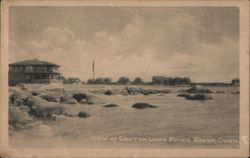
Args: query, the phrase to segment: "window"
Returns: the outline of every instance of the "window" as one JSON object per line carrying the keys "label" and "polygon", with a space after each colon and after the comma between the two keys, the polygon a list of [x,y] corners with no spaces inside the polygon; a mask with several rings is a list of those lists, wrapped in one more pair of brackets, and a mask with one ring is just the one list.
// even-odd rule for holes
{"label": "window", "polygon": [[[25,69],[25,71],[32,71],[32,66],[26,66]],[[21,68],[21,67],[20,66],[20,68]]]}

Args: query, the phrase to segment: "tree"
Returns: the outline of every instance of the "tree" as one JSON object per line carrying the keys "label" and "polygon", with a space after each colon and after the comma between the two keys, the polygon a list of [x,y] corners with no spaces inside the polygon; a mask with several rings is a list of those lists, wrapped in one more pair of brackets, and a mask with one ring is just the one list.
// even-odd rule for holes
{"label": "tree", "polygon": [[94,84],[96,82],[92,79],[88,79],[87,84]]}
{"label": "tree", "polygon": [[166,78],[165,76],[153,76],[152,79],[152,83],[156,83],[159,84],[163,83]]}
{"label": "tree", "polygon": [[136,84],[143,84],[144,83],[143,80],[139,77],[137,77],[135,78],[133,83]]}
{"label": "tree", "polygon": [[130,83],[130,79],[128,77],[124,77],[124,75],[122,78],[121,76],[117,82],[119,84],[126,84]]}
{"label": "tree", "polygon": [[112,82],[112,78],[107,77],[105,78],[104,79],[104,83],[106,84],[110,84]]}
{"label": "tree", "polygon": [[106,79],[103,78],[98,78],[95,80],[95,84],[104,84],[104,80]]}
{"label": "tree", "polygon": [[191,83],[191,79],[189,77],[185,77],[183,78],[183,82],[185,85],[189,85]]}
{"label": "tree", "polygon": [[163,82],[164,85],[187,85],[191,83],[191,79],[187,77],[183,77],[183,78],[178,77],[174,78],[166,77],[164,81]]}

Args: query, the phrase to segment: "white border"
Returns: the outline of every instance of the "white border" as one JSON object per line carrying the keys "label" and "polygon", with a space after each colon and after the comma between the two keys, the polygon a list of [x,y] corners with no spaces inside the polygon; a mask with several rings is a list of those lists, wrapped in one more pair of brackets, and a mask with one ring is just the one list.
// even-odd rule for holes
{"label": "white border", "polygon": [[[249,3],[247,0],[237,1],[182,1],[138,1],[117,1],[113,0],[105,1],[82,1],[78,0],[72,1],[29,1],[17,1],[11,0],[13,1],[3,1],[1,8],[1,24],[2,28],[1,41],[2,41],[1,48],[1,76],[0,80],[1,92],[0,122],[1,130],[0,136],[1,144],[0,148],[7,157],[17,156],[26,157],[36,156],[47,157],[52,157],[56,156],[63,157],[74,157],[78,156],[85,157],[102,157],[105,155],[108,157],[167,157],[165,156],[177,157],[244,157],[249,155],[249,145],[247,141],[249,141],[249,86]],[[240,132],[241,140],[239,149],[193,149],[195,148],[187,149],[180,148],[172,149],[118,149],[52,149],[16,149],[8,147],[8,129],[6,125],[8,125],[8,76],[8,39],[9,35],[8,20],[8,8],[11,6],[143,6],[147,7],[156,6],[160,7],[165,6],[173,6],[177,7],[186,6],[184,7],[193,6],[232,6],[240,8],[240,79],[241,83],[240,90]]]}

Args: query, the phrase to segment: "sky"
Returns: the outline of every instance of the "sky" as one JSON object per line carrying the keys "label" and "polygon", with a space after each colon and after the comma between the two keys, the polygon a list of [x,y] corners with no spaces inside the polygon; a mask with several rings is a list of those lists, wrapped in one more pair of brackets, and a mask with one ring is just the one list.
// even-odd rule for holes
{"label": "sky", "polygon": [[127,76],[132,80],[139,75],[145,81],[150,81],[152,76],[159,75],[171,77],[190,77],[193,82],[229,82],[234,78],[239,78],[239,9],[235,7],[102,7],[87,6],[75,7],[19,7],[10,7],[9,19],[10,41],[9,63],[35,58],[52,62],[60,65],[60,72],[66,77],[78,77],[85,81],[92,78],[92,67],[93,59],[95,62],[95,77],[111,77],[114,81],[123,76]]}

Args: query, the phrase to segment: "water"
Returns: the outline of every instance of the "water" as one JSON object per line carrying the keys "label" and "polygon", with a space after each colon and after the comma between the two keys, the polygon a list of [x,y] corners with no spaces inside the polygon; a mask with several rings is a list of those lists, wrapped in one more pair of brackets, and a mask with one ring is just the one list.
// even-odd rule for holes
{"label": "water", "polygon": [[[221,90],[227,92],[223,94],[211,94],[214,99],[205,101],[195,101],[187,100],[182,97],[177,97],[177,91],[181,89],[185,89],[185,87],[157,87],[145,86],[144,89],[171,89],[174,93],[160,95],[154,94],[146,96],[142,95],[132,95],[130,96],[116,95],[107,96],[102,94],[105,89],[118,89],[124,86],[93,86],[87,85],[83,86],[71,85],[66,85],[64,90],[79,90],[94,91],[106,104],[111,103],[119,105],[118,107],[108,108],[103,107],[104,104],[90,105],[77,104],[75,105],[67,105],[67,110],[73,113],[84,111],[88,112],[91,116],[85,119],[77,118],[72,118],[56,122],[51,120],[45,123],[55,131],[55,136],[51,138],[43,138],[43,139],[26,136],[21,132],[11,137],[11,145],[18,147],[65,147],[69,148],[88,147],[155,147],[159,148],[172,147],[176,147],[180,148],[185,147],[239,147],[237,142],[239,135],[239,95],[234,95],[229,92],[237,92],[239,87],[223,87],[209,88],[214,91]],[[145,102],[159,107],[157,108],[137,110],[131,107],[135,102]],[[236,140],[236,142],[225,143],[227,139],[231,141]],[[207,139],[203,142],[197,138]]]}

